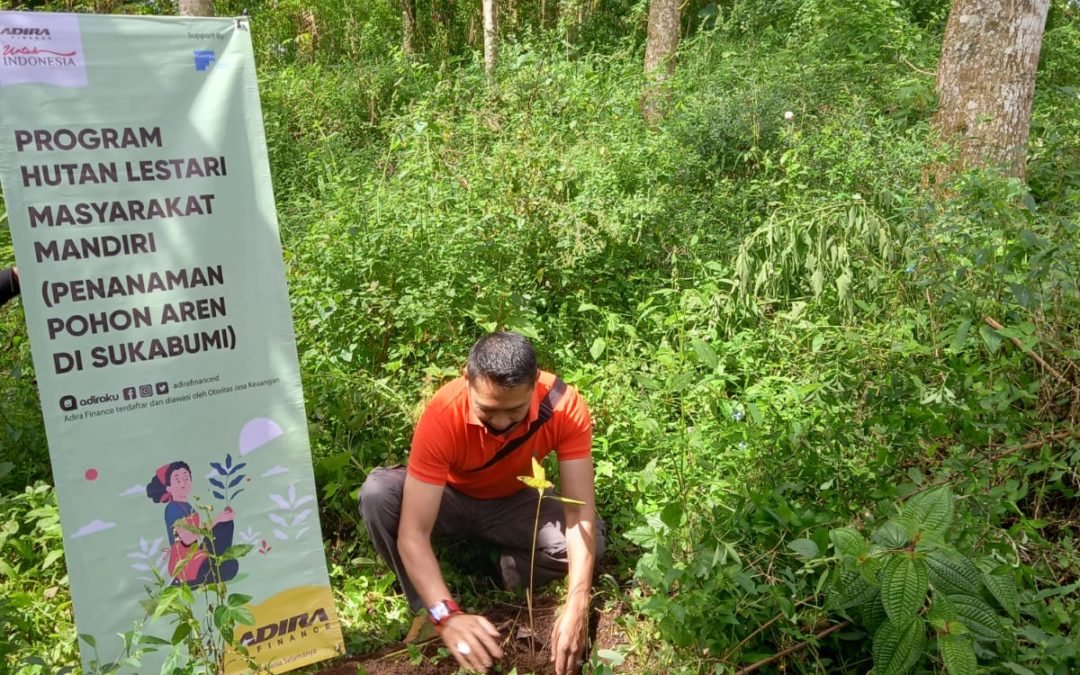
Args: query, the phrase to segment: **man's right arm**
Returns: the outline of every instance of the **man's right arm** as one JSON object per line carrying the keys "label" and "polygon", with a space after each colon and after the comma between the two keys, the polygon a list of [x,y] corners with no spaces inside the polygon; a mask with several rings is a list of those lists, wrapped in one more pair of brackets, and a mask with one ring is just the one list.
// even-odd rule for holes
{"label": "man's right arm", "polygon": [[[443,486],[429,484],[408,475],[405,481],[398,535],[398,550],[410,579],[427,607],[451,598],[431,546],[431,537],[442,500]],[[491,666],[494,660],[502,656],[498,631],[483,616],[458,614],[443,620],[441,627],[441,637],[461,666],[483,672]],[[458,649],[462,645],[467,645],[467,649]]]}

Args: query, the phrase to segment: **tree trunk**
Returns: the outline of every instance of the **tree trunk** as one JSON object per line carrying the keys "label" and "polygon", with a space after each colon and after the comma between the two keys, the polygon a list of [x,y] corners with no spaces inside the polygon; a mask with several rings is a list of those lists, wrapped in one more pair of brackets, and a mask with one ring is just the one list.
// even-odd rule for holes
{"label": "tree trunk", "polygon": [[498,53],[498,21],[497,0],[483,0],[484,38],[484,49],[485,71],[490,81],[493,76],[497,65]]}
{"label": "tree trunk", "polygon": [[666,114],[670,95],[666,82],[675,72],[675,56],[679,38],[680,18],[679,0],[651,0],[649,12],[648,31],[644,67],[646,83],[641,100],[641,112],[646,122],[651,126],[655,126]]}
{"label": "tree trunk", "polygon": [[404,54],[408,57],[413,56],[416,52],[416,18],[414,0],[402,0],[403,41],[402,46]]}
{"label": "tree trunk", "polygon": [[215,16],[213,0],[179,0],[179,14],[182,16]]}
{"label": "tree trunk", "polygon": [[940,103],[934,118],[934,125],[945,139],[959,141],[961,166],[1001,166],[1011,175],[1023,178],[1037,66],[1050,0],[954,0],[945,33],[936,86]]}

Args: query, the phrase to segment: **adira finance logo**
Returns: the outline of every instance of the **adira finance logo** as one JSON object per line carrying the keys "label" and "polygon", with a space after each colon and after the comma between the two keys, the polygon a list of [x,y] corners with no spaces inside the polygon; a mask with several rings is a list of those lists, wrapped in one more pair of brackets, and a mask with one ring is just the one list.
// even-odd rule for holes
{"label": "adira finance logo", "polygon": [[46,28],[35,28],[13,27],[7,26],[0,30],[0,38],[8,36],[23,39],[33,39],[37,40],[46,39],[51,39],[51,32]]}
{"label": "adira finance logo", "polygon": [[16,12],[5,12],[0,15],[0,87],[26,83],[38,83],[66,87],[86,87],[87,78],[78,17],[71,15],[56,15]]}

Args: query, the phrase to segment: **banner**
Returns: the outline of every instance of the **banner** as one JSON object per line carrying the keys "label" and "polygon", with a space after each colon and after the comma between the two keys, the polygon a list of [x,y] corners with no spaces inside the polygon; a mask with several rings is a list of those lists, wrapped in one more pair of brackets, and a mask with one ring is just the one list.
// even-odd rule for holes
{"label": "banner", "polygon": [[[147,618],[143,601],[171,585],[189,584],[200,612],[214,600],[209,585],[224,581],[229,592],[252,596],[244,605],[255,621],[234,631],[259,663],[281,673],[343,652],[323,550],[297,357],[247,19],[192,19],[0,12],[0,182],[8,211],[56,485],[77,630],[97,646],[81,645],[85,669],[124,654],[121,637]],[[167,617],[145,625],[145,632],[170,640],[174,629]],[[154,673],[169,648],[128,670]],[[248,550],[244,556],[220,562],[219,554]],[[244,672],[244,664],[233,658],[228,672]]]}

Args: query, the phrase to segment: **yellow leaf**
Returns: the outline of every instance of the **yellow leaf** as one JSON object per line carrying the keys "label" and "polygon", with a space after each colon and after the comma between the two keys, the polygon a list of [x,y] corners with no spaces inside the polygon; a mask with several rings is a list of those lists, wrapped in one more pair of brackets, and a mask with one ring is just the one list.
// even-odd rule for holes
{"label": "yellow leaf", "polygon": [[546,481],[546,475],[545,471],[543,467],[535,457],[532,457],[533,477],[539,481]]}
{"label": "yellow leaf", "polygon": [[553,484],[546,480],[538,480],[537,478],[530,476],[518,476],[517,478],[528,486],[542,492],[546,488],[552,488]]}
{"label": "yellow leaf", "polygon": [[560,502],[584,506],[586,503],[583,501],[571,498],[561,496],[551,495],[547,495],[546,497],[560,501]]}

